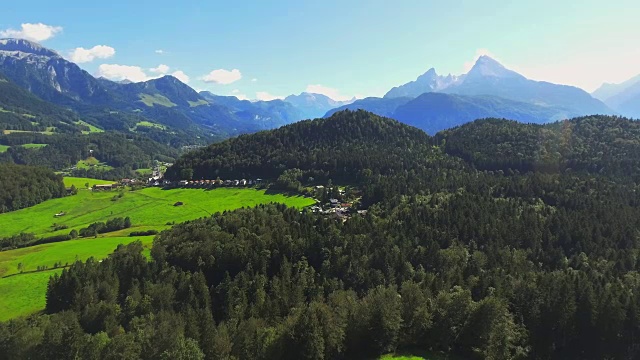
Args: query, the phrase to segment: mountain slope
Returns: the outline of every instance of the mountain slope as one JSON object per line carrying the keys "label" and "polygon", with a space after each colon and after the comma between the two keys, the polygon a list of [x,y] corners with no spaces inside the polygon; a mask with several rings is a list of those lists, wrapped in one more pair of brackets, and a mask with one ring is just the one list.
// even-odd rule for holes
{"label": "mountain slope", "polygon": [[594,114],[615,114],[610,108],[581,89],[574,87],[530,80],[514,71],[508,69],[495,60],[487,56],[480,56],[469,73],[459,76],[439,76],[433,68],[421,76],[417,80],[392,89],[384,97],[389,98],[403,96],[416,97],[427,92],[436,92],[472,96],[484,95],[495,96],[510,100],[537,105],[545,107],[562,109],[553,118],[559,118],[567,114],[583,115]]}
{"label": "mountain slope", "polygon": [[[144,118],[139,122],[144,121],[158,124],[156,131],[164,126],[168,133],[176,129],[189,133],[190,140],[207,142],[243,133],[252,132],[281,125],[293,121],[289,113],[294,111],[273,105],[260,105],[236,117],[236,111],[219,104],[211,104],[193,89],[173,76],[168,76],[137,83],[111,81],[103,78],[97,79],[60,55],[35,43],[18,39],[2,39],[0,43],[0,73],[4,74],[18,85],[44,100],[73,108],[83,116],[90,116],[102,123],[105,108],[112,114],[114,109],[126,117],[134,116]],[[123,117],[117,125],[112,119],[107,119],[103,127],[125,132],[137,126]],[[303,117],[296,114],[297,120]],[[196,134],[203,139],[198,140]]]}
{"label": "mountain slope", "polygon": [[638,75],[624,82],[617,84],[605,83],[599,88],[592,93],[592,96],[608,104],[608,100],[624,92],[631,87],[640,83],[640,75]]}
{"label": "mountain slope", "polygon": [[445,151],[452,155],[458,156],[472,163],[480,169],[497,170],[516,169],[520,171],[563,171],[568,169],[587,172],[599,175],[603,174],[621,177],[633,177],[636,181],[640,176],[640,123],[623,118],[608,116],[589,116],[543,125],[523,124],[512,121],[491,119],[477,121],[436,134],[438,141],[446,139]]}
{"label": "mountain slope", "polygon": [[431,68],[424,74],[420,76],[414,81],[405,84],[401,86],[395,87],[385,94],[383,98],[417,97],[423,93],[439,91],[444,89],[454,84],[463,80],[465,76],[454,76],[450,74],[447,76],[441,76],[437,74],[435,69]]}
{"label": "mountain slope", "polygon": [[409,125],[417,127],[431,134],[478,119],[492,117],[512,119],[527,123],[544,123],[572,117],[577,115],[560,109],[535,105],[523,102],[514,101],[492,96],[470,96],[436,93],[426,93],[400,106],[392,113],[391,117]]}
{"label": "mountain slope", "polygon": [[211,104],[224,106],[230,109],[234,115],[248,123],[252,123],[259,130],[271,129],[297,121],[304,119],[303,112],[290,103],[281,100],[263,101],[255,101],[241,100],[234,96],[219,96],[207,91],[204,91],[199,94]]}
{"label": "mountain slope", "polygon": [[283,100],[292,104],[300,110],[304,119],[310,119],[322,117],[330,110],[354,102],[355,98],[348,101],[337,101],[332,99],[325,95],[305,92],[298,95],[292,95],[288,96]]}
{"label": "mountain slope", "polygon": [[625,116],[636,118],[640,118],[640,75],[620,84],[604,84],[592,94],[599,97],[609,106],[620,113]]}
{"label": "mountain slope", "polygon": [[0,39],[0,71],[15,83],[44,100],[60,104],[71,104],[75,101],[81,101],[88,104],[104,104],[114,101],[114,95],[105,89],[96,79],[73,63],[66,60],[54,51],[46,49],[35,43],[20,39]]}
{"label": "mountain slope", "polygon": [[79,133],[84,130],[89,130],[85,125],[81,125],[80,120],[75,113],[41,100],[32,94],[18,86],[0,74],[0,134],[5,130],[32,131],[37,132],[54,131],[62,133]]}
{"label": "mountain slope", "polygon": [[171,179],[214,179],[218,176],[222,178],[277,178],[284,170],[296,168],[317,179],[353,179],[359,177],[359,170],[368,169],[374,174],[390,174],[410,167],[410,159],[425,159],[427,153],[432,151],[429,145],[429,136],[420,130],[403,124],[391,119],[383,118],[365,111],[343,111],[325,119],[308,120],[299,122],[276,129],[249,135],[244,135],[183,155],[167,171],[166,176]]}
{"label": "mountain slope", "polygon": [[613,114],[613,111],[600,101],[591,97],[587,92],[575,87],[530,80],[519,74],[506,68],[490,57],[482,56],[461,82],[444,89],[443,92],[464,95],[490,95],[512,100],[531,103],[538,105],[563,108],[570,112],[582,115],[595,114]]}
{"label": "mountain slope", "polygon": [[331,110],[326,113],[325,117],[329,117],[335,113],[345,110],[363,110],[371,112],[381,116],[392,117],[394,112],[399,106],[403,105],[412,100],[412,97],[382,98],[371,97],[363,99],[357,100],[353,103],[336,108]]}

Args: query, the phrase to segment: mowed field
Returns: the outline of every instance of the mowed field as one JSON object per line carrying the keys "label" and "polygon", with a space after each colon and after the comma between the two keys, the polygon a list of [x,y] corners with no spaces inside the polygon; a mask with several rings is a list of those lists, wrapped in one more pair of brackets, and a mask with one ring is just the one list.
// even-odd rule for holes
{"label": "mowed field", "polygon": [[[263,190],[248,188],[221,188],[212,190],[184,189],[163,190],[159,188],[147,188],[136,191],[123,190],[94,192],[85,188],[85,184],[108,184],[113,182],[83,178],[64,178],[66,186],[75,185],[79,190],[77,195],[47,201],[32,207],[0,215],[0,237],[10,236],[22,232],[33,233],[40,237],[69,233],[73,228],[78,230],[98,221],[103,222],[111,218],[129,216],[132,222],[132,228],[100,235],[96,238],[85,238],[0,252],[0,322],[19,316],[28,315],[44,308],[46,288],[49,277],[62,269],[52,269],[56,263],[62,266],[91,257],[99,259],[105,258],[120,244],[125,244],[138,240],[142,241],[148,255],[154,236],[128,237],[130,232],[154,229],[159,231],[170,227],[173,222],[178,223],[211,215],[217,212],[275,202],[301,208],[315,203],[312,199],[281,194],[268,194]],[[65,230],[54,231],[52,227],[53,223],[69,226]],[[66,212],[65,216],[54,218],[55,213]],[[47,271],[37,271],[39,267],[47,267]],[[177,202],[182,202],[183,206],[173,206]]]}
{"label": "mowed field", "polygon": [[[111,182],[72,178],[65,181],[68,187],[72,184],[80,189],[77,195],[47,201],[32,207],[8,213],[0,214],[0,238],[21,233],[32,233],[44,237],[68,233],[72,229],[80,229],[98,221],[102,222],[115,217],[131,217],[132,228],[126,230],[127,234],[132,231],[152,229],[161,230],[167,228],[167,222],[181,222],[211,215],[216,212],[274,202],[300,208],[314,204],[312,199],[299,196],[289,196],[282,194],[266,194],[264,190],[258,190],[251,188],[220,188],[211,190],[191,189],[179,189],[165,190],[158,188],[147,188],[136,191],[121,190],[102,191],[96,192],[84,189],[84,184],[89,181],[91,186],[95,183],[109,183]],[[54,223],[58,225],[67,225],[67,229],[55,231],[52,226]],[[66,215],[57,218],[53,216],[63,211]],[[182,206],[173,206],[178,202],[183,202]],[[117,198],[121,192],[123,197]]]}

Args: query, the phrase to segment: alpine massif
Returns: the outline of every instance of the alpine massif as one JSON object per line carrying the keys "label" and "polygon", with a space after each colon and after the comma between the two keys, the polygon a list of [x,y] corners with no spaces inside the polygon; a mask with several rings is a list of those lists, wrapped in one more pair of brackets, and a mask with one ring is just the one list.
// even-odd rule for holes
{"label": "alpine massif", "polygon": [[526,122],[545,123],[580,116],[596,114],[615,114],[613,110],[581,89],[574,87],[530,80],[519,74],[506,68],[489,56],[480,56],[469,73],[458,76],[441,76],[432,68],[416,80],[392,89],[382,98],[369,98],[357,101],[330,111],[327,116],[344,109],[363,109],[385,116],[391,117],[434,134],[439,131],[480,118],[491,117],[506,118]]}

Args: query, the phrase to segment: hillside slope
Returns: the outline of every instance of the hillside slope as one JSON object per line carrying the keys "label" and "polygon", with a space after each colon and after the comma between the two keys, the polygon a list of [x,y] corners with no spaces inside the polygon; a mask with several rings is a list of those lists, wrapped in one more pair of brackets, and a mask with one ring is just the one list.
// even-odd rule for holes
{"label": "hillside slope", "polygon": [[335,114],[329,118],[303,121],[274,130],[240,136],[184,155],[168,170],[166,176],[173,179],[185,178],[192,173],[192,179],[214,179],[219,176],[225,178],[231,177],[240,178],[276,178],[286,169],[296,168],[314,173],[317,178],[352,179],[358,176],[357,171],[368,169],[375,174],[389,174],[403,168],[421,154],[426,157],[430,151],[428,135],[420,130],[390,119],[380,117],[365,111],[344,111]]}

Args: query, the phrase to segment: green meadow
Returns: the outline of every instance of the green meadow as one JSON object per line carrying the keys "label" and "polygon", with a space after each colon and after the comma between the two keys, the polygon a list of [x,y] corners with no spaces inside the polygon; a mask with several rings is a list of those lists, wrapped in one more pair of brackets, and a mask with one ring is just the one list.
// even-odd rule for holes
{"label": "green meadow", "polygon": [[[68,233],[73,229],[78,230],[98,221],[102,222],[115,217],[130,217],[132,224],[131,228],[100,235],[96,238],[84,238],[0,252],[0,321],[37,312],[44,308],[46,287],[49,276],[60,269],[52,269],[55,265],[64,266],[78,260],[84,261],[90,257],[105,258],[119,245],[141,240],[148,256],[154,236],[128,237],[132,231],[159,230],[169,228],[173,222],[178,223],[212,215],[216,212],[274,202],[300,208],[314,204],[312,199],[299,196],[288,196],[284,194],[267,194],[265,190],[249,188],[220,188],[211,190],[146,188],[135,191],[126,190],[94,191],[87,189],[85,185],[110,184],[114,182],[94,179],[64,177],[66,187],[73,185],[80,190],[77,195],[47,201],[32,207],[0,215],[0,237],[10,236],[23,232],[36,234],[39,238]],[[54,231],[53,224],[66,225],[67,229]],[[55,213],[64,212],[64,216],[56,218]],[[182,202],[181,206],[173,206],[178,202]],[[45,267],[48,271],[36,271]]]}
{"label": "green meadow", "polygon": [[82,131],[83,134],[96,133],[104,132],[105,131],[95,126],[81,120],[80,120],[76,122],[76,124],[86,126],[90,129],[87,131]]}
{"label": "green meadow", "polygon": [[49,144],[39,144],[31,143],[29,144],[25,144],[21,145],[22,147],[30,149],[35,149],[45,147]]}
{"label": "green meadow", "polygon": [[16,274],[32,272],[36,271],[40,267],[54,268],[54,264],[59,263],[61,266],[70,265],[77,260],[85,260],[90,257],[103,258],[109,254],[120,244],[126,244],[140,239],[145,247],[149,250],[153,241],[153,236],[123,237],[99,237],[97,238],[91,238],[72,240],[62,242],[46,244],[0,252],[0,278]]}
{"label": "green meadow", "polygon": [[49,277],[56,273],[60,273],[62,269],[50,270],[0,278],[0,321],[5,321],[15,317],[29,315],[45,308],[46,301],[45,295]]}
{"label": "green meadow", "polygon": [[0,153],[5,152],[8,150],[9,146],[0,144]]}
{"label": "green meadow", "polygon": [[[7,213],[0,214],[0,238],[25,232],[45,237],[67,233],[72,229],[80,229],[98,221],[102,222],[115,217],[130,217],[132,224],[130,231],[136,231],[138,227],[161,229],[165,228],[168,222],[181,222],[211,215],[217,212],[244,207],[252,207],[259,204],[275,202],[301,208],[315,203],[312,199],[299,196],[289,196],[282,194],[266,194],[264,190],[258,190],[251,188],[220,188],[211,190],[191,189],[179,189],[165,190],[153,187],[136,191],[122,190],[93,191],[84,189],[84,183],[90,180],[74,180],[66,183],[75,185],[80,189],[77,195],[47,201],[32,207]],[[54,222],[57,225],[66,225],[68,229],[55,231],[53,227]],[[64,216],[57,218],[53,215],[64,211]],[[182,206],[173,206],[178,202],[183,202]]]}
{"label": "green meadow", "polygon": [[114,168],[101,162],[94,157],[88,157],[87,159],[78,161],[79,162],[75,165],[79,169],[88,169],[92,168],[97,170],[101,170],[105,171],[113,169]]}

